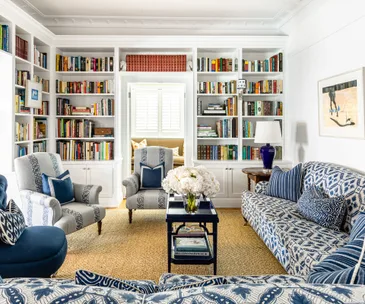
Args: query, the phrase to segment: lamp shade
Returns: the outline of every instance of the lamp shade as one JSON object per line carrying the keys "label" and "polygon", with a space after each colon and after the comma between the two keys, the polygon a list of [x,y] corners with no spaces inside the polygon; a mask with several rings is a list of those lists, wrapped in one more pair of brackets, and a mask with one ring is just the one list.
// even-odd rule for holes
{"label": "lamp shade", "polygon": [[282,138],[280,125],[279,121],[257,121],[256,124],[255,134],[255,138],[254,142],[257,143],[262,143],[262,144],[266,143],[275,144],[280,143],[282,142]]}

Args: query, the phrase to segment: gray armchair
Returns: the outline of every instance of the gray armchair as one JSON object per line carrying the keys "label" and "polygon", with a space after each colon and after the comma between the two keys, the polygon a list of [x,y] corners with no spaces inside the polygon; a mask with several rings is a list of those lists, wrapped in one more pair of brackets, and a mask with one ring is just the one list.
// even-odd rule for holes
{"label": "gray armchair", "polygon": [[122,182],[126,189],[126,206],[129,211],[129,223],[132,223],[132,210],[141,209],[165,209],[167,204],[168,194],[162,189],[140,189],[140,163],[142,163],[152,167],[156,166],[163,162],[165,163],[165,176],[173,167],[173,153],[172,149],[160,147],[149,146],[149,147],[138,149],[134,151],[134,173]]}
{"label": "gray armchair", "polygon": [[77,184],[73,183],[75,201],[62,206],[57,199],[42,193],[42,172],[53,177],[58,176],[64,172],[59,154],[39,152],[15,159],[15,170],[21,198],[21,208],[28,226],[55,226],[61,228],[67,234],[74,232],[92,224],[98,223],[98,233],[101,234],[102,220],[106,215],[105,208],[99,205],[99,193],[103,190],[101,186]]}

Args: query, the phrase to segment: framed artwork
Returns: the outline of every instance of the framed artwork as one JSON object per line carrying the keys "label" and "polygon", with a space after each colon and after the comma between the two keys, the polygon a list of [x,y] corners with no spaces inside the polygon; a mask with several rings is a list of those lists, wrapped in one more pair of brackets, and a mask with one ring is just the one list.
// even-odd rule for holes
{"label": "framed artwork", "polygon": [[25,105],[26,107],[35,108],[42,108],[42,84],[34,81],[27,80],[26,92],[25,101]]}
{"label": "framed artwork", "polygon": [[364,106],[364,68],[331,77],[326,79],[320,80],[318,85],[319,91],[319,130],[320,136],[342,137],[349,138],[364,138],[365,134],[364,117],[365,117]]}

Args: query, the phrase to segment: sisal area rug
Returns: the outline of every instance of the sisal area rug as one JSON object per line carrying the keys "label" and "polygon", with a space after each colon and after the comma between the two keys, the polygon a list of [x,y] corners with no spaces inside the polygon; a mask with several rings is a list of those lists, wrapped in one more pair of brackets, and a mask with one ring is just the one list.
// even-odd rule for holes
{"label": "sisal area rug", "polygon": [[[102,235],[97,235],[97,226],[93,225],[68,236],[68,252],[65,262],[58,272],[57,278],[73,278],[76,269],[84,269],[107,275],[124,279],[149,279],[158,281],[160,275],[167,271],[167,244],[165,214],[165,210],[138,210],[134,212],[132,225],[128,223],[128,211],[124,208],[108,209],[106,217],[103,221]],[[217,209],[220,221],[218,228],[218,275],[249,275],[272,274],[283,274],[286,272],[250,226],[244,226],[244,222],[239,209]],[[183,274],[213,274],[213,265],[204,266],[188,265],[172,265],[172,272]]]}

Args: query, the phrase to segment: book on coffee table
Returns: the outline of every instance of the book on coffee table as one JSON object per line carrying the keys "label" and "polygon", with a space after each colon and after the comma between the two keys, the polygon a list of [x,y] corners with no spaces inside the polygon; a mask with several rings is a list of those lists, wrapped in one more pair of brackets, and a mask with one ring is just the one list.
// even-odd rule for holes
{"label": "book on coffee table", "polygon": [[175,237],[175,247],[177,251],[206,251],[209,249],[208,248],[205,237]]}

